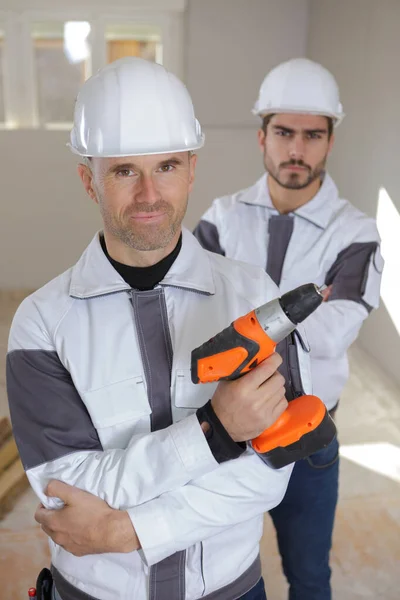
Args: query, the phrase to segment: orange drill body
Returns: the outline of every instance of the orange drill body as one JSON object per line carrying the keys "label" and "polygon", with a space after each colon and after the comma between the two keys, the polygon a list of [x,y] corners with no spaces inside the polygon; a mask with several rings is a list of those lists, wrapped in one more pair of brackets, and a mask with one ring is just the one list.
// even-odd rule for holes
{"label": "orange drill body", "polygon": [[255,366],[264,360],[274,352],[277,344],[269,338],[260,325],[254,310],[249,313],[239,318],[232,323],[232,326],[238,334],[258,344],[258,350],[250,362],[249,357],[249,352],[243,345],[238,345],[215,354],[206,356],[198,359],[197,367],[199,382],[203,383],[217,381],[226,378],[227,374],[235,372],[239,369],[241,375],[249,371]]}
{"label": "orange drill body", "polygon": [[[277,344],[294,330],[297,324],[317,308],[323,299],[315,285],[307,284],[238,318],[228,327],[192,352],[192,379],[194,383],[214,382],[224,379],[235,379],[245,374],[271,355],[275,350]],[[317,396],[305,395],[289,401],[289,406],[273,425],[252,441],[253,448],[272,468],[278,468],[310,455],[328,445],[336,436],[336,428],[323,403]]]}

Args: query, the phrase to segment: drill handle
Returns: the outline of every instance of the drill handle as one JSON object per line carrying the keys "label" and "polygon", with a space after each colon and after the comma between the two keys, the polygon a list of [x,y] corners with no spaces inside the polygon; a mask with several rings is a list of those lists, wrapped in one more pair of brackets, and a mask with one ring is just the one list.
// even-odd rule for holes
{"label": "drill handle", "polygon": [[276,343],[270,339],[261,327],[254,310],[238,319],[211,339],[192,351],[191,360],[191,373],[193,383],[203,383],[224,380],[233,380],[245,374],[273,353],[276,347]]}
{"label": "drill handle", "polygon": [[193,351],[191,355],[191,374],[193,383],[204,383],[222,380],[231,380],[239,378],[245,371],[249,370],[258,352],[259,348],[258,344],[252,340],[244,336],[237,331],[232,323],[231,325]]}

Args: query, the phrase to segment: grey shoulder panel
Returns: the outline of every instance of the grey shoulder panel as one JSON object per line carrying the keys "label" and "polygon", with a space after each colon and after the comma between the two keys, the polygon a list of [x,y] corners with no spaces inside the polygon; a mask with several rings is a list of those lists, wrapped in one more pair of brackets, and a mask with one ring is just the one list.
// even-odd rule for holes
{"label": "grey shoulder panel", "polygon": [[26,470],[77,451],[103,450],[98,435],[85,406],[74,385],[70,375],[60,361],[56,352],[40,350],[16,350],[8,354],[6,367],[7,391],[14,434],[23,464]]}
{"label": "grey shoulder panel", "polygon": [[350,245],[341,251],[327,273],[325,281],[326,285],[332,285],[332,291],[329,297],[329,301],[336,300],[351,300],[361,304],[370,312],[373,309],[363,299],[366,288],[370,263],[374,256],[379,245],[377,242],[359,242]]}
{"label": "grey shoulder panel", "polygon": [[208,250],[215,253],[225,256],[225,252],[221,246],[219,238],[219,233],[217,227],[213,224],[205,220],[201,220],[194,230],[193,233],[200,243],[204,249]]}

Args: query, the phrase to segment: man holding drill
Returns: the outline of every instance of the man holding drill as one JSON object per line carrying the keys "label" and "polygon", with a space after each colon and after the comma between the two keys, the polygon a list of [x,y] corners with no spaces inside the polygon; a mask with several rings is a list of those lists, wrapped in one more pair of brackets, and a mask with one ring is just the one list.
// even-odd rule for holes
{"label": "man holding drill", "polygon": [[[281,293],[310,281],[320,285],[326,284],[325,302],[304,322],[310,348],[313,390],[325,403],[331,414],[335,413],[341,393],[348,377],[347,349],[357,337],[362,323],[372,309],[378,307],[382,262],[379,250],[380,241],[375,222],[339,196],[335,183],[326,171],[326,162],[334,142],[334,129],[344,117],[337,84],[330,72],[318,64],[306,59],[294,59],[278,66],[265,77],[253,113],[261,118],[258,140],[266,172],[251,188],[215,200],[196,228],[195,234],[205,249],[263,267],[279,287]],[[331,600],[329,556],[338,491],[339,456],[337,439],[325,449],[296,464],[283,502],[270,512],[277,534],[284,572],[289,583],[289,600]]]}
{"label": "man holding drill", "polygon": [[[264,513],[277,505],[285,494],[292,468],[270,469],[246,443],[274,423],[287,407],[279,354],[274,354],[239,380],[194,386],[190,374],[191,350],[245,313],[277,296],[277,287],[261,268],[240,264],[204,250],[196,239],[181,225],[193,183],[197,156],[193,153],[205,141],[185,86],[161,66],[132,57],[110,64],[84,84],[77,100],[70,148],[81,157],[78,171],[86,192],[98,204],[104,224],[75,266],[27,298],[18,309],[11,328],[7,366],[7,386],[15,437],[30,483],[43,504],[35,516],[51,540],[53,595],[57,600],[196,600],[266,599],[258,554]],[[300,368],[299,386],[311,392],[307,353],[292,341],[290,350],[298,353]]]}

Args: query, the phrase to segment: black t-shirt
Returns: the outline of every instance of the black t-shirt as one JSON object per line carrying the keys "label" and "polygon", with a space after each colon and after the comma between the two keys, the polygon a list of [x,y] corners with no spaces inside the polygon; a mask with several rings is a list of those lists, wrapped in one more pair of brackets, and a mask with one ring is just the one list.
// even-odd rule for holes
{"label": "black t-shirt", "polygon": [[153,289],[165,276],[179,254],[182,244],[182,233],[177,244],[173,251],[156,264],[146,267],[137,267],[126,265],[115,260],[108,254],[104,236],[100,236],[101,245],[105,254],[112,265],[124,280],[133,288],[142,291]]}

